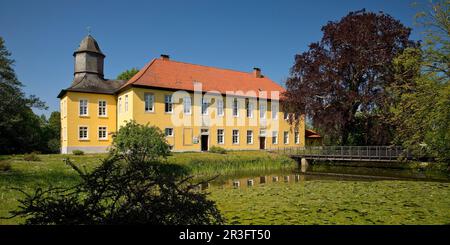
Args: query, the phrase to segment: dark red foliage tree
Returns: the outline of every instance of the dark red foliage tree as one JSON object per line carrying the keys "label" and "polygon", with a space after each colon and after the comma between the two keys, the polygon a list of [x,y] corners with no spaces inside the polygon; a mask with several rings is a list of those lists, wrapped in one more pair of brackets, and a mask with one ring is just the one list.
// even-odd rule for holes
{"label": "dark red foliage tree", "polygon": [[407,47],[417,45],[409,40],[410,30],[397,20],[384,13],[373,13],[362,10],[355,12],[351,12],[339,21],[329,23],[322,27],[323,36],[321,40],[309,45],[309,50],[295,56],[295,63],[286,82],[287,90],[284,94],[286,99],[284,105],[290,110],[297,113],[305,114],[312,119],[313,125],[327,135],[336,139],[333,143],[346,144],[387,144],[390,140],[390,129],[383,117],[387,111],[388,95],[385,89],[388,85],[394,82],[392,67],[392,60]]}

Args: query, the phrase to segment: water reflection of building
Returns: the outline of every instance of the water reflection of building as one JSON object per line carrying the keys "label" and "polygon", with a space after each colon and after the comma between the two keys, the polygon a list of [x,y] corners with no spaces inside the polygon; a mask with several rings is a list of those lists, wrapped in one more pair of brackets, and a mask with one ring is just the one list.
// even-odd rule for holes
{"label": "water reflection of building", "polygon": [[[281,174],[277,175],[272,175],[258,176],[246,177],[231,179],[214,183],[213,181],[212,185],[221,188],[249,188],[264,185],[282,183],[286,184],[287,183],[296,183],[300,182],[305,181],[305,175],[301,174]],[[203,190],[210,187],[209,184],[205,189],[203,185],[202,187]]]}

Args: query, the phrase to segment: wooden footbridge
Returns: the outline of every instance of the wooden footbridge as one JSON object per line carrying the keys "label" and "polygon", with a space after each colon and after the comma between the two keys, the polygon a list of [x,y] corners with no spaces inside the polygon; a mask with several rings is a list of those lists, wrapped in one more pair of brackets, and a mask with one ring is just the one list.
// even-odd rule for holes
{"label": "wooden footbridge", "polygon": [[343,161],[377,162],[397,162],[403,160],[408,160],[412,158],[411,153],[399,146],[312,146],[310,147],[282,147],[269,149],[269,151],[285,154],[295,159],[299,160],[303,159],[308,160]]}

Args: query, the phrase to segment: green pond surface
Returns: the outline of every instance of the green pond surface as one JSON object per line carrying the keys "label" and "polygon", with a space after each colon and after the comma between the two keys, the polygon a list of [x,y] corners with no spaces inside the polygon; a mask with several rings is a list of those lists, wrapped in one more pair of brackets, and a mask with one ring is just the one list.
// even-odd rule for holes
{"label": "green pond surface", "polygon": [[443,175],[426,174],[415,171],[398,171],[370,168],[365,171],[360,168],[347,169],[338,171],[312,172],[301,174],[294,170],[288,171],[249,173],[238,173],[233,176],[222,176],[213,181],[208,185],[203,185],[203,190],[210,193],[210,198],[214,200],[225,217],[227,224],[253,224],[257,225],[270,224],[377,224],[450,224],[450,184],[447,176]]}

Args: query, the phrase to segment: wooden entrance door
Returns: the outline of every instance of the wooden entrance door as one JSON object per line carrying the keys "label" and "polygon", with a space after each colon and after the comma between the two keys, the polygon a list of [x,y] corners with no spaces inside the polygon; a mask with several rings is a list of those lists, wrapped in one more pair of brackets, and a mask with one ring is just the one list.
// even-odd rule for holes
{"label": "wooden entrance door", "polygon": [[265,148],[265,137],[259,137],[260,147],[261,150],[264,150]]}
{"label": "wooden entrance door", "polygon": [[201,151],[208,151],[208,135],[201,135]]}

